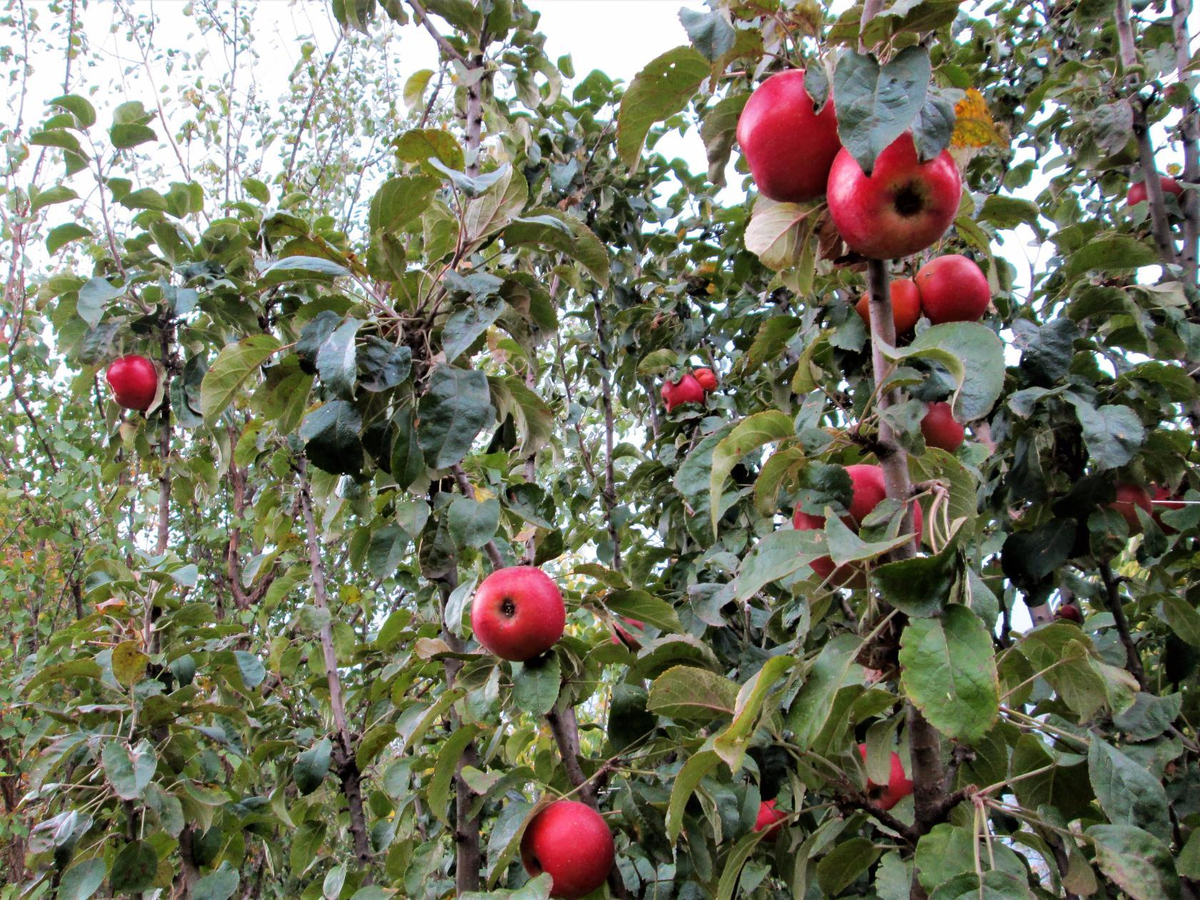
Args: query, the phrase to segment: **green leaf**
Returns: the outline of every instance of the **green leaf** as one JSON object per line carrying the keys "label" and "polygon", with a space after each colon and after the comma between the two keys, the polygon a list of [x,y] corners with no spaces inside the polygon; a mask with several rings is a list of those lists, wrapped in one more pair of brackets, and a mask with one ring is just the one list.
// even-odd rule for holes
{"label": "green leaf", "polygon": [[872,55],[846,52],[839,58],[834,76],[834,91],[839,135],[843,145],[866,173],[870,173],[880,153],[910,128],[925,102],[931,74],[931,65],[928,52],[924,47],[910,46],[899,52],[882,68]]}
{"label": "green leaf", "polygon": [[429,387],[419,404],[419,442],[427,463],[432,468],[443,469],[461,461],[469,450],[476,436],[493,417],[487,377],[483,372],[476,370],[467,371],[443,365],[435,368],[430,377]]}
{"label": "green leaf", "polygon": [[954,101],[962,96],[962,91],[947,91],[940,89],[935,85],[931,85],[913,123],[912,131],[914,143],[920,161],[932,160],[950,145],[956,121]]}
{"label": "green leaf", "polygon": [[948,601],[959,574],[959,554],[956,543],[952,542],[935,556],[914,558],[885,563],[875,568],[873,575],[875,584],[883,598],[910,617],[925,617],[937,614]]}
{"label": "green leaf", "polygon": [[271,335],[259,334],[247,338],[236,344],[225,346],[204,376],[201,388],[201,410],[206,423],[212,424],[229,405],[248,378],[281,347],[279,341]]}
{"label": "green leaf", "polygon": [[663,120],[684,110],[702,81],[711,74],[711,65],[700,53],[689,47],[678,47],[656,58],[637,74],[623,96],[618,116],[617,148],[619,157],[631,169],[636,166],[647,134],[654,123]]}
{"label": "green leaf", "polygon": [[446,825],[450,825],[449,814],[452,804],[449,795],[451,783],[460,758],[479,730],[479,726],[466,723],[450,734],[438,753],[428,791],[429,808],[437,819]]}
{"label": "green leaf", "polygon": [[349,274],[349,270],[344,266],[331,260],[320,257],[298,256],[291,256],[280,259],[261,270],[258,285],[260,289],[292,282],[317,281],[329,282],[334,278]]}
{"label": "green leaf", "polygon": [[713,530],[716,534],[720,513],[720,500],[726,479],[734,467],[746,454],[767,444],[794,436],[794,428],[790,417],[776,409],[752,415],[738,423],[730,433],[715,448],[712,455],[712,468],[709,487]]}
{"label": "green leaf", "polygon": [[742,837],[729,852],[717,887],[716,900],[732,900],[745,863],[760,841],[768,834],[765,830],[761,832],[752,832]]}
{"label": "green leaf", "polygon": [[117,855],[114,861],[110,877],[110,886],[115,893],[136,893],[146,891],[153,886],[157,874],[158,858],[156,850],[148,841],[133,841],[125,845]]}
{"label": "green leaf", "polygon": [[775,683],[789,671],[795,662],[791,656],[775,656],[767,660],[755,676],[742,685],[737,696],[733,720],[715,739],[714,748],[735,774],[740,768],[748,739],[756,726],[768,695]]}
{"label": "green leaf", "polygon": [[81,96],[73,94],[66,94],[48,101],[46,105],[64,109],[72,114],[82,129],[87,129],[96,122],[96,113],[94,107],[88,100]]}
{"label": "green leaf", "polygon": [[439,129],[409,129],[396,141],[395,148],[396,156],[402,163],[420,163],[430,158],[436,158],[450,168],[459,170],[465,164],[463,151],[457,140],[450,132]]}
{"label": "green leaf", "polygon": [[1071,280],[1089,271],[1115,272],[1131,270],[1161,262],[1157,250],[1148,244],[1124,234],[1106,233],[1098,236],[1070,255],[1064,270],[1067,279]]}
{"label": "green leaf", "polygon": [[1162,616],[1164,620],[1174,633],[1185,642],[1193,646],[1200,647],[1200,614],[1190,605],[1186,599],[1176,594],[1167,594],[1162,599]]}
{"label": "green leaf", "polygon": [[75,240],[93,236],[93,232],[88,228],[73,222],[69,222],[51,229],[46,238],[46,244],[47,252],[52,255],[56,253],[65,245]]}
{"label": "green leaf", "polygon": [[113,287],[105,278],[92,277],[79,290],[76,312],[92,328],[96,328],[99,324],[109,302],[125,293],[125,287]]}
{"label": "green leaf", "polygon": [[1005,370],[1004,345],[993,331],[980,323],[960,323],[935,325],[921,334],[905,349],[887,353],[888,357],[895,360],[911,357],[931,358],[945,366],[954,378],[958,386],[953,399],[954,416],[959,422],[968,422],[986,416],[991,410],[1003,389]]}
{"label": "green leaf", "polygon": [[679,10],[679,18],[692,44],[709,62],[714,63],[721,57],[733,49],[736,39],[736,31],[721,11],[701,12],[684,7]]}
{"label": "green leaf", "polygon": [[413,424],[412,410],[401,408],[393,419],[395,431],[391,454],[391,474],[401,489],[409,487],[427,470],[419,443],[416,429]]}
{"label": "green leaf", "polygon": [[332,747],[330,739],[322,738],[309,749],[299,754],[293,766],[293,778],[301,795],[311,794],[320,786],[329,770]]}
{"label": "green leaf", "polygon": [[[361,772],[367,771],[375,758],[393,741],[398,737],[397,727],[390,723],[383,723],[369,728],[360,740],[355,756],[355,764]],[[448,693],[438,700],[446,699],[445,707],[451,705],[457,697],[454,693]],[[424,720],[422,724],[427,728],[430,722]],[[416,738],[420,735],[415,732],[412,737]],[[423,728],[419,733],[423,735]]]}
{"label": "green leaf", "polygon": [[646,707],[649,711],[675,720],[705,722],[727,715],[732,716],[738,696],[738,685],[723,676],[700,668],[689,666],[675,666],[660,674],[651,685]]}
{"label": "green leaf", "polygon": [[368,335],[364,346],[360,347],[357,352],[357,361],[360,372],[359,386],[368,391],[377,393],[389,390],[405,382],[411,373],[412,352],[410,347],[403,345],[396,345],[375,335]]}
{"label": "green leaf", "polygon": [[1101,807],[1112,822],[1139,827],[1165,842],[1171,841],[1171,827],[1167,797],[1163,784],[1139,762],[1135,761],[1097,736],[1093,736],[1088,750],[1088,768],[1092,785]]}
{"label": "green leaf", "polygon": [[817,865],[816,870],[818,882],[826,897],[836,897],[857,880],[878,858],[882,851],[868,838],[854,837],[835,846]]}
{"label": "green leaf", "polygon": [[750,96],[749,92],[727,95],[706,111],[700,133],[705,146],[708,165],[708,179],[716,187],[724,187],[726,180],[725,172],[735,139],[737,122]]}
{"label": "green leaf", "polygon": [[1123,466],[1130,462],[1144,443],[1145,431],[1138,415],[1128,406],[1111,404],[1095,407],[1074,393],[1068,393],[1067,398],[1074,407],[1083,432],[1083,436],[1089,455],[1099,471],[1105,471]]}
{"label": "green leaf", "polygon": [[491,326],[504,310],[504,302],[498,297],[491,297],[479,303],[471,303],[454,311],[447,320],[442,330],[443,350],[446,363],[451,363],[472,346]]}
{"label": "green leaf", "polygon": [[810,217],[814,210],[811,206],[804,206],[794,203],[777,202],[760,196],[755,205],[744,239],[746,249],[758,256],[762,264],[775,271],[780,271],[791,268],[799,262],[811,235],[814,222]]}
{"label": "green leaf", "polygon": [[703,750],[693,755],[687,760],[674,779],[666,816],[666,828],[669,841],[673,845],[677,842],[683,826],[683,815],[687,804],[696,788],[704,777],[720,764],[720,758],[713,750]]}
{"label": "green leaf", "polygon": [[969,742],[981,739],[996,721],[999,711],[999,681],[990,633],[976,615],[968,607],[953,605],[946,609],[940,619],[911,620],[902,633],[899,658],[902,668],[901,685],[904,692],[935,728],[953,739]]}
{"label": "green leaf", "polygon": [[78,863],[63,874],[57,894],[58,900],[87,900],[100,888],[107,873],[106,863],[103,857],[96,857]]}
{"label": "green leaf", "polygon": [[553,708],[559,695],[561,684],[561,675],[559,661],[555,654],[551,653],[539,660],[513,664],[513,701],[517,708],[536,716],[543,716]]}
{"label": "green leaf", "polygon": [[217,870],[199,879],[191,889],[192,900],[229,900],[237,890],[240,879],[238,871],[230,866],[229,860],[224,860]]}
{"label": "green leaf", "polygon": [[527,456],[549,445],[554,436],[554,415],[541,397],[525,385],[519,378],[512,376],[488,376],[492,402],[497,410],[497,418],[502,421],[508,416],[512,417],[521,439],[519,449],[522,456]]}
{"label": "green leaf", "polygon": [[127,123],[120,124],[114,124],[110,130],[110,136],[114,147],[118,149],[130,149],[146,142],[157,140],[157,133],[145,124]]}
{"label": "green leaf", "polygon": [[140,650],[138,643],[131,641],[124,641],[113,648],[111,659],[113,674],[117,681],[127,688],[131,687],[139,681],[145,673],[149,662],[149,657]]}
{"label": "green leaf", "polygon": [[77,192],[64,185],[56,185],[33,194],[31,189],[30,213],[34,213],[50,205],[69,201],[78,198]]}
{"label": "green leaf", "polygon": [[1012,229],[1021,224],[1028,224],[1036,230],[1038,227],[1039,207],[1032,201],[992,194],[987,196],[979,215],[980,219],[1002,230]]}
{"label": "green leaf", "polygon": [[682,632],[684,629],[673,606],[665,601],[642,590],[615,590],[606,595],[604,604],[614,614],[638,620],[666,631]]}
{"label": "green leaf", "polygon": [[353,399],[357,374],[355,337],[362,321],[355,318],[348,318],[331,333],[321,344],[316,357],[317,372],[322,382],[330,387],[337,395],[346,399]]}
{"label": "green leaf", "polygon": [[503,238],[507,246],[535,245],[555,250],[580,263],[602,289],[609,285],[610,261],[607,248],[584,223],[553,208],[539,207],[516,219],[504,229]]}
{"label": "green leaf", "polygon": [[403,90],[403,102],[411,109],[424,101],[424,93],[435,72],[429,69],[421,69],[409,76],[405,83]]}
{"label": "green leaf", "polygon": [[793,740],[798,749],[806,751],[823,728],[832,710],[836,694],[846,682],[863,642],[854,634],[842,633],[831,639],[822,648],[807,675],[803,686],[794,699],[788,712],[787,726],[795,733]]}
{"label": "green leaf", "polygon": [[767,584],[787,577],[808,566],[816,559],[826,555],[826,549],[820,538],[820,532],[782,529],[769,534],[758,543],[743,560],[737,580],[736,599],[744,600],[753,596]]}
{"label": "green leaf", "polygon": [[248,689],[252,690],[260,685],[265,680],[266,674],[264,666],[257,656],[247,651],[238,650],[233,652],[234,659],[243,685]]}
{"label": "green leaf", "polygon": [[395,177],[385,181],[371,200],[368,223],[370,231],[399,231],[416,222],[431,204],[434,194],[441,185],[441,179],[424,175]]}
{"label": "green leaf", "polygon": [[329,473],[355,475],[361,470],[364,460],[364,455],[360,438],[361,416],[356,407],[344,400],[334,400],[309,413],[301,423],[298,435],[305,442],[305,454],[319,468]]}
{"label": "green leaf", "polygon": [[367,561],[369,570],[374,577],[386,579],[392,576],[396,571],[412,538],[398,525],[393,524],[382,527],[372,532],[367,552]]}
{"label": "green leaf", "polygon": [[1125,825],[1097,825],[1087,828],[1086,835],[1095,841],[1096,861],[1102,871],[1134,900],[1181,900],[1181,887],[1170,849],[1152,835],[1136,827]]}
{"label": "green leaf", "polygon": [[501,510],[499,502],[495,498],[479,501],[464,497],[457,497],[451,503],[448,515],[448,522],[451,535],[459,546],[481,548],[495,536],[499,525]]}
{"label": "green leaf", "polygon": [[35,689],[43,684],[64,682],[73,678],[84,678],[99,680],[102,675],[101,667],[93,659],[83,658],[54,664],[40,668],[37,672],[24,686],[24,693],[28,695]]}

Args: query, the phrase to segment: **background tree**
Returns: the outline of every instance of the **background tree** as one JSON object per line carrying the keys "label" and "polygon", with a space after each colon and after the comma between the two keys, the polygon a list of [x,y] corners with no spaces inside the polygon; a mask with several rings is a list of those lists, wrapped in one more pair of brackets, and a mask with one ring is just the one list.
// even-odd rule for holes
{"label": "background tree", "polygon": [[[164,45],[153,12],[132,3],[115,7],[127,45],[121,103],[98,111],[100,72],[76,3],[7,9],[16,116],[5,131],[5,371],[3,600],[8,619],[0,729],[4,896],[353,897],[550,894],[551,876],[529,877],[519,859],[523,833],[550,800],[566,795],[601,812],[616,841],[615,864],[598,896],[1193,897],[1200,872],[1195,648],[1200,645],[1195,579],[1196,501],[1198,156],[1188,3],[966,4],[936,0],[854,6],[726,0],[681,12],[681,46],[651,62],[628,86],[546,55],[536,12],[520,0],[336,0],[331,9],[343,30],[328,50],[306,42],[283,98],[264,96],[253,3],[194,4],[195,34],[223,48],[218,76],[200,50]],[[866,170],[906,131],[924,160],[947,148],[964,188],[949,232],[932,247],[897,260],[866,259],[823,197],[765,198],[734,143],[740,113],[767,76],[797,67],[818,107],[833,102],[846,165]],[[540,566],[566,597],[567,630],[549,654],[510,664],[483,650],[465,616],[478,584],[496,568]],[[947,321],[930,307],[926,263],[960,253],[980,265],[992,297],[982,321]],[[158,389],[143,409],[119,408],[102,377],[128,353],[153,362]],[[438,48],[439,66],[401,79],[392,64],[396,27],[412,23]],[[701,174],[657,151],[662,134],[697,130],[711,166]],[[930,403],[946,402],[971,439],[950,450],[920,426]],[[928,317],[896,334],[893,283],[915,275]],[[61,96],[33,111],[31,79],[62,59]],[[705,367],[719,382],[683,398],[659,390]],[[857,515],[859,479],[876,477],[880,496]]]}

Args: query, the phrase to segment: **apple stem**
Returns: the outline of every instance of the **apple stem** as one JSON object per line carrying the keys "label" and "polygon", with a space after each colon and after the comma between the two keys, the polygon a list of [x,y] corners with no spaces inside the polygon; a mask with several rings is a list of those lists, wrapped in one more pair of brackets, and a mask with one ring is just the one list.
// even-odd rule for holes
{"label": "apple stem", "polygon": [[[369,883],[371,855],[366,826],[361,787],[361,775],[357,766],[353,741],[347,722],[342,688],[334,645],[331,619],[327,618],[319,633],[332,713],[337,732],[334,757],[350,813],[350,829],[357,858],[367,872],[365,883]],[[307,460],[301,456],[298,467],[299,481],[299,495],[311,571],[314,604],[320,609],[328,611],[327,590],[319,539],[312,507],[310,483],[307,474]]]}
{"label": "apple stem", "polygon": [[[1179,264],[1174,239],[1166,213],[1164,194],[1155,162],[1155,153],[1149,130],[1144,104],[1137,103],[1138,75],[1127,74],[1126,83],[1135,96],[1130,98],[1133,114],[1133,129],[1137,142],[1142,176],[1147,193],[1152,233],[1164,265],[1173,266]],[[1135,41],[1128,0],[1116,0],[1115,19],[1120,55],[1123,68],[1129,73],[1138,65]],[[1167,272],[1168,277],[1175,278],[1173,274]]]}

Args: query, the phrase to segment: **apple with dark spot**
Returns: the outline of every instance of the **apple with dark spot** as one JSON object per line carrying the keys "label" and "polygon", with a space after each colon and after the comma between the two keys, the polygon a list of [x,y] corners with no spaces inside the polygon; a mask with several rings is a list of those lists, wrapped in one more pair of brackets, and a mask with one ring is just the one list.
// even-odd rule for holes
{"label": "apple with dark spot", "polygon": [[496,570],[478,586],[472,605],[471,624],[476,637],[486,650],[503,659],[523,662],[535,658],[553,646],[562,635],[565,625],[565,608],[559,588],[541,569],[530,566],[515,566]]}

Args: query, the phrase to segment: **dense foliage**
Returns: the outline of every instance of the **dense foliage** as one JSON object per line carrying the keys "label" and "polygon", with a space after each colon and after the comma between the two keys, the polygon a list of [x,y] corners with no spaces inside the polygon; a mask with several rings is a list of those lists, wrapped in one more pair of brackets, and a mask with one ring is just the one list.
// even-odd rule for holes
{"label": "dense foliage", "polygon": [[[224,72],[195,47],[163,46],[152,8],[120,0],[113,21],[123,40],[123,95],[109,107],[79,2],[11,3],[3,12],[15,118],[4,127],[2,523],[0,599],[8,630],[0,655],[0,896],[328,897],[549,896],[550,877],[529,880],[517,854],[523,829],[550,798],[569,795],[601,810],[616,839],[616,862],[603,893],[621,897],[1194,897],[1200,883],[1199,482],[1193,433],[1200,415],[1200,304],[1196,264],[1200,170],[1187,0],[988,4],[917,0],[830,9],[815,0],[721,0],[681,12],[680,44],[625,84],[546,55],[537,13],[523,0],[332,0],[342,34],[326,54],[306,41],[283,98],[263,96],[253,74],[269,64],[248,2],[190,5],[196,33],[222,44]],[[842,142],[863,167],[907,129],[925,157],[949,146],[965,187],[953,228],[934,248],[904,260],[869,264],[842,244],[823,201],[780,204],[759,196],[734,140],[738,117],[756,84],[798,65],[820,103],[833,93]],[[540,565],[567,597],[567,632],[546,657],[508,664],[481,650],[468,621],[474,587],[495,567]],[[980,322],[920,323],[911,339],[869,333],[853,304],[869,289],[886,312],[886,282],[950,252],[968,255],[987,273],[993,304]],[[911,512],[894,488],[856,533],[838,517],[852,501],[846,464],[890,465],[923,508],[923,548],[912,555]],[[110,362],[133,352],[155,362],[160,389],[147,413],[118,408],[103,380]],[[404,24],[438,46],[440,66],[398,81],[389,55]],[[955,453],[927,446],[920,427],[928,402],[948,400],[971,436]],[[720,378],[703,402],[664,407],[661,384],[702,366]],[[698,173],[655,149],[676,128],[704,140],[710,168]],[[1185,189],[1127,204],[1129,185],[1169,166]],[[915,791],[881,803],[895,749]],[[866,573],[839,586],[812,567],[827,555]],[[1118,486],[1139,486],[1174,504],[1113,506]],[[764,800],[786,815],[781,832],[754,829]],[[62,94],[34,109],[32,79],[56,81]],[[828,517],[824,528],[793,529],[794,509]]]}

